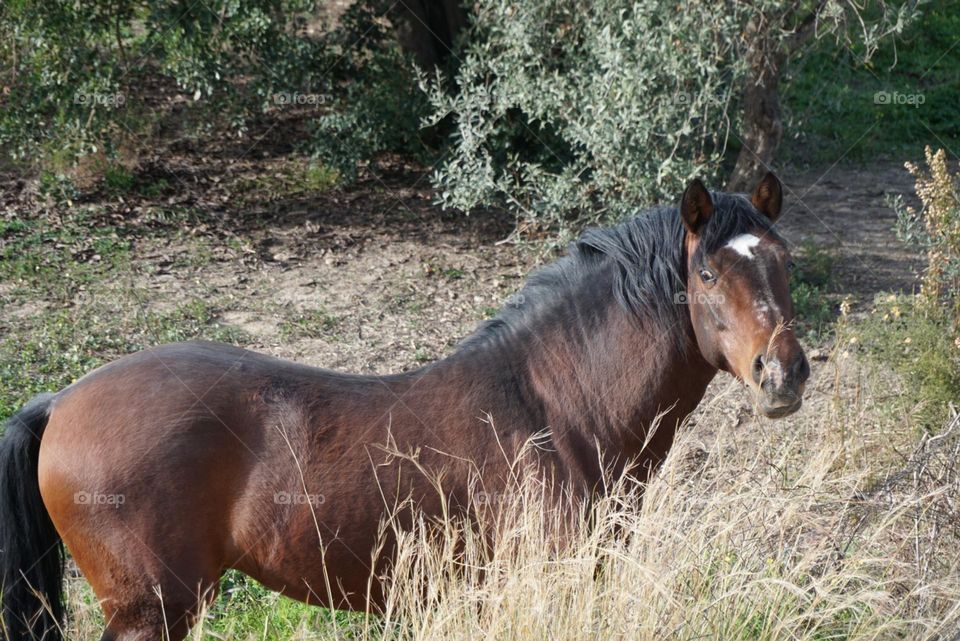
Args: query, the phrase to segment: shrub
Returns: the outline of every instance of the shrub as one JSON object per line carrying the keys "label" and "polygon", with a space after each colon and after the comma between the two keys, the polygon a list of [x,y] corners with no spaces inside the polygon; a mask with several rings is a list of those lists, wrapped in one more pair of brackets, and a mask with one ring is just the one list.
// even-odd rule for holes
{"label": "shrub", "polygon": [[803,242],[795,255],[797,266],[790,276],[790,289],[798,325],[797,329],[800,334],[814,338],[822,337],[835,316],[833,306],[826,296],[830,287],[834,259],[832,255],[811,241]]}
{"label": "shrub", "polygon": [[234,135],[245,135],[249,122],[263,112],[297,108],[306,119],[316,119],[314,136],[304,146],[346,177],[354,174],[357,163],[382,150],[408,151],[419,144],[417,132],[425,98],[417,88],[410,62],[397,50],[378,12],[383,0],[361,0],[352,6],[336,28],[314,35],[305,28],[319,4],[312,0],[209,0],[187,3],[164,0],[127,0],[117,3],[29,0],[16,0],[0,8],[0,144],[13,159],[63,170],[82,156],[96,153],[113,162],[124,143],[149,137],[163,113],[165,95],[181,92],[198,117],[199,128],[226,128]]}
{"label": "shrub", "polygon": [[573,216],[616,216],[668,194],[673,198],[681,184],[694,175],[715,176],[728,136],[733,81],[743,73],[734,47],[745,10],[740,5],[666,7],[666,3],[602,0],[587,7],[549,0],[518,3],[507,0],[477,2],[473,26],[454,84],[442,76],[420,78],[434,111],[427,125],[452,119],[454,128],[450,155],[433,178],[442,204],[468,211],[478,205],[501,201],[526,218],[549,224],[563,223]]}
{"label": "shrub", "polygon": [[[0,51],[1,82],[6,89],[5,108],[0,114],[0,138],[15,159],[23,160],[56,154],[65,162],[101,150],[111,155],[126,134],[138,131],[143,109],[155,101],[156,85],[143,82],[153,73],[170,79],[196,102],[207,97],[220,109],[232,105],[231,114],[259,97],[263,103],[277,82],[296,82],[304,73],[294,73],[284,62],[301,62],[308,54],[287,32],[286,16],[305,7],[303,0],[216,0],[193,4],[155,0],[108,3],[90,2],[19,0],[7,4],[0,16],[0,31],[4,36]],[[249,78],[239,92],[236,78]]]}
{"label": "shrub", "polygon": [[866,346],[880,362],[892,367],[904,378],[903,391],[899,398],[904,410],[917,413],[924,427],[930,430],[938,428],[949,410],[949,403],[960,400],[960,201],[957,188],[957,178],[949,173],[945,152],[925,149],[927,170],[907,162],[907,167],[916,180],[916,191],[923,205],[920,210],[903,206],[902,199],[893,201],[898,214],[897,232],[902,240],[923,250],[926,260],[921,276],[921,290],[915,295],[902,296],[890,295],[878,297],[874,311],[861,327]]}
{"label": "shrub", "polygon": [[337,170],[341,177],[349,181],[356,177],[358,165],[380,152],[388,151],[413,156],[423,153],[425,146],[420,136],[420,120],[427,111],[426,97],[418,88],[412,61],[396,47],[385,24],[378,18],[379,3],[374,0],[351,5],[341,20],[340,28],[329,37],[331,49],[343,54],[333,64],[337,77],[353,81],[339,82],[326,111],[313,120],[305,149],[324,164]]}
{"label": "shrub", "polygon": [[935,153],[927,146],[925,153],[928,169],[924,170],[912,163],[906,163],[907,168],[916,180],[916,191],[924,206],[918,211],[911,207],[898,206],[898,234],[902,240],[920,247],[926,252],[926,263],[921,280],[920,300],[927,310],[936,315],[945,314],[953,329],[957,330],[960,319],[960,194],[956,176],[952,176],[948,170],[945,151],[941,149]]}
{"label": "shrub", "polygon": [[949,411],[949,403],[960,401],[960,348],[940,317],[930,313],[920,297],[911,295],[899,296],[890,294],[878,296],[870,315],[858,325],[860,337],[869,353],[880,363],[898,373],[902,380],[901,390],[892,403],[902,415],[913,415],[917,423],[930,433],[940,428]]}
{"label": "shrub", "polygon": [[881,40],[899,32],[914,13],[911,3],[861,2],[842,0],[809,4],[771,0],[705,3],[694,0],[601,0],[588,4],[546,0],[483,0],[473,4],[475,17],[453,82],[441,75],[420,79],[430,98],[433,113],[426,124],[452,123],[451,154],[433,176],[441,204],[468,211],[480,205],[505,204],[528,221],[550,226],[623,216],[643,204],[675,198],[685,182],[695,176],[719,179],[729,139],[748,141],[749,154],[740,153],[734,183],[746,180],[747,166],[771,161],[781,134],[776,82],[787,59],[801,54],[806,41],[829,36],[835,46],[860,41],[867,59]]}
{"label": "shrub", "polygon": [[0,143],[13,158],[22,160],[35,153],[51,139],[56,139],[59,153],[69,155],[88,153],[96,149],[98,135],[115,114],[118,102],[122,102],[119,80],[121,74],[118,63],[102,54],[114,47],[114,26],[117,20],[127,23],[132,19],[129,3],[118,3],[112,12],[100,3],[19,1],[5,3],[0,12],[0,84],[2,88],[0,116]]}

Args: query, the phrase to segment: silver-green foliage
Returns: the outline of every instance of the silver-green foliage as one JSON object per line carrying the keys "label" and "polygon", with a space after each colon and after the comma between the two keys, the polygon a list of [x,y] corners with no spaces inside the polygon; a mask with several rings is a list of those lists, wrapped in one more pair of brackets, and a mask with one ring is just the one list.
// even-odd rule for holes
{"label": "silver-green foliage", "polygon": [[474,27],[453,87],[441,77],[420,79],[431,100],[433,114],[430,123],[452,116],[454,129],[451,153],[433,175],[443,205],[467,210],[501,200],[526,217],[548,224],[563,223],[573,216],[590,219],[616,216],[672,193],[691,176],[714,176],[730,132],[737,82],[744,74],[738,39],[744,19],[742,4],[733,2],[641,0],[599,0],[591,3],[556,0],[482,0],[476,4]]}
{"label": "silver-green foliage", "polygon": [[66,164],[98,150],[111,155],[129,139],[143,146],[152,121],[163,117],[173,91],[181,92],[183,107],[196,110],[189,119],[185,108],[169,124],[177,126],[191,122],[201,130],[223,129],[244,136],[247,124],[262,114],[297,109],[310,122],[313,135],[299,145],[348,177],[356,172],[356,164],[383,150],[408,152],[419,142],[417,125],[425,102],[404,55],[395,48],[382,16],[390,5],[383,0],[357,0],[340,17],[337,25],[312,35],[306,24],[319,21],[320,0],[13,0],[0,4],[0,156],[43,164],[52,155]]}

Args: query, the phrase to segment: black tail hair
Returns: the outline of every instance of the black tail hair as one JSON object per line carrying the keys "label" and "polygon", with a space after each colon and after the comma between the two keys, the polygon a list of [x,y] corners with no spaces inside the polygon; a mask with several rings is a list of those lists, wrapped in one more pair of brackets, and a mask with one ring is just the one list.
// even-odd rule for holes
{"label": "black tail hair", "polygon": [[53,394],[45,394],[34,398],[7,422],[4,436],[0,441],[0,571],[2,607],[2,640],[7,641],[25,641],[29,640],[60,641],[63,615],[62,590],[63,568],[63,548],[61,539],[48,515],[40,494],[38,482],[38,462],[41,437],[46,426]]}

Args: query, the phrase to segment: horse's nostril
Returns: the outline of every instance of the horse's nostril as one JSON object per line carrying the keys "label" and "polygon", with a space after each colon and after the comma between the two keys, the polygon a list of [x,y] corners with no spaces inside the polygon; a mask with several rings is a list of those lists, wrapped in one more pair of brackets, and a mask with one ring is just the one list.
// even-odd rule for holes
{"label": "horse's nostril", "polygon": [[763,355],[762,353],[757,355],[753,362],[752,373],[754,382],[760,385],[762,380],[763,373],[765,365],[764,362]]}
{"label": "horse's nostril", "polygon": [[795,380],[799,383],[805,382],[809,378],[810,372],[810,368],[809,363],[804,354],[801,354],[794,369]]}

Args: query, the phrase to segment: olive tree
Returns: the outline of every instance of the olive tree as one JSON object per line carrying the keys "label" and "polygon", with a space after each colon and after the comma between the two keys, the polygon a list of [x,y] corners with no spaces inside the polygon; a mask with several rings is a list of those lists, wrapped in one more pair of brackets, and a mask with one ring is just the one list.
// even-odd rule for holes
{"label": "olive tree", "polygon": [[916,14],[916,2],[890,3],[881,1],[859,3],[854,0],[818,0],[814,2],[757,0],[751,3],[743,39],[744,45],[745,75],[742,80],[741,101],[740,151],[726,187],[732,191],[746,191],[771,165],[783,135],[779,96],[780,79],[785,66],[792,57],[800,55],[814,39],[831,38],[840,46],[850,45],[854,39],[860,44],[860,57],[864,63],[868,60],[884,38],[900,32]]}
{"label": "olive tree", "polygon": [[434,180],[442,204],[468,211],[480,205],[503,202],[529,223],[563,226],[573,218],[581,222],[627,214],[639,205],[671,196],[692,176],[705,176],[723,185],[722,167],[733,141],[741,148],[729,183],[739,190],[772,160],[782,133],[777,93],[782,66],[814,38],[862,39],[868,54],[881,38],[902,28],[914,9],[910,3],[892,7],[880,1],[865,9],[852,0],[787,1],[779,0],[598,0],[590,2],[555,0],[479,0],[473,4],[473,20],[453,79],[437,73],[420,77],[431,100],[432,114],[425,124],[449,123],[452,128],[449,156],[435,169]]}

